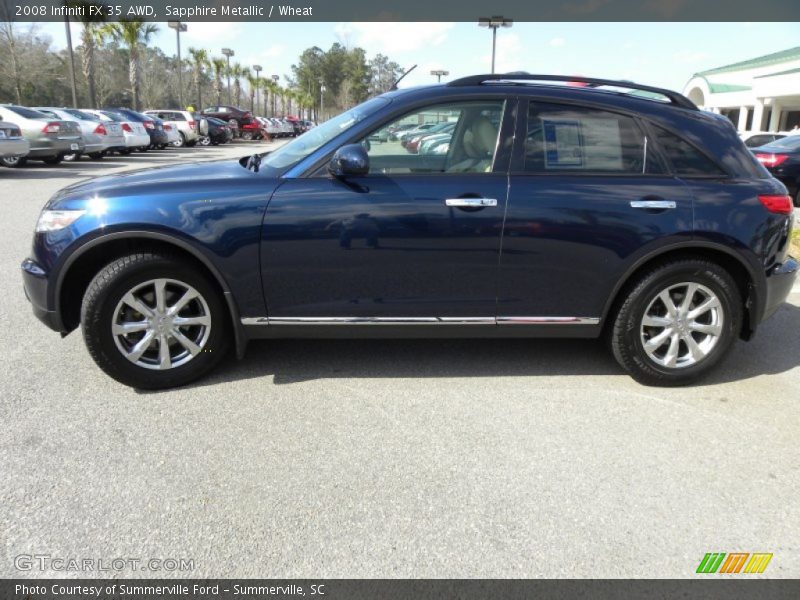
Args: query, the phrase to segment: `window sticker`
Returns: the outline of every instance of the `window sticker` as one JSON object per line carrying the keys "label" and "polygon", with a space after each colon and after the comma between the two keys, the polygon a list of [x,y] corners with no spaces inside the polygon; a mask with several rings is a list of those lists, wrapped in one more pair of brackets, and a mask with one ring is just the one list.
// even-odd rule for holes
{"label": "window sticker", "polygon": [[545,144],[545,167],[549,169],[570,168],[582,168],[584,164],[583,142],[580,121],[576,119],[551,120],[542,118],[542,122]]}

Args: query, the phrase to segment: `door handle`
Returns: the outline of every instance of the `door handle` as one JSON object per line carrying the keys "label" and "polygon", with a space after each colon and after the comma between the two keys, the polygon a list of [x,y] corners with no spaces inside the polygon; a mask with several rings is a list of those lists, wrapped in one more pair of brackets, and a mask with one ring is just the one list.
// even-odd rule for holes
{"label": "door handle", "polygon": [[488,198],[452,198],[450,199],[445,199],[445,205],[449,207],[473,208],[490,207],[497,207],[497,200]]}
{"label": "door handle", "polygon": [[637,201],[631,201],[629,205],[633,208],[637,208],[655,210],[676,209],[676,202],[668,200],[639,200]]}

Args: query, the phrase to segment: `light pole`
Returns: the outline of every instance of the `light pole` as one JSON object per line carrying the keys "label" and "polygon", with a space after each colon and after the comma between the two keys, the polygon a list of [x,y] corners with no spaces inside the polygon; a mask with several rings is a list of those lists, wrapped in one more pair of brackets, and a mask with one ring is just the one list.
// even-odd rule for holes
{"label": "light pole", "polygon": [[221,53],[226,57],[227,61],[227,78],[228,98],[228,102],[230,106],[232,103],[231,89],[230,80],[230,58],[236,54],[232,49],[228,48],[222,48]]}
{"label": "light pole", "polygon": [[253,69],[256,73],[256,94],[255,107],[258,107],[259,103],[259,96],[260,78],[259,74],[263,69],[261,65],[253,65]]}
{"label": "light pole", "polygon": [[[273,88],[272,95],[272,116],[275,117],[276,113],[276,95],[274,90]],[[280,78],[278,74],[273,74],[271,78],[276,85]]]}
{"label": "light pole", "polygon": [[72,97],[72,107],[77,109],[77,93],[75,73],[74,56],[71,34],[71,30],[69,16],[65,16],[65,22],[67,43],[70,60],[71,93]]}
{"label": "light pole", "polygon": [[168,27],[176,30],[177,51],[178,65],[178,74],[179,86],[178,95],[180,108],[184,110],[183,97],[182,72],[181,50],[180,41],[180,32],[187,32],[187,24],[177,21],[168,21]]}
{"label": "light pole", "polygon": [[323,116],[324,108],[324,93],[326,89],[322,79],[320,79],[320,110],[319,119],[321,122],[324,118]]}
{"label": "light pole", "polygon": [[492,51],[491,73],[495,74],[496,33],[497,35],[497,29],[501,27],[508,28],[512,27],[514,20],[505,18],[503,16],[495,15],[495,16],[484,18],[479,18],[478,23],[480,27],[486,27],[492,29],[493,34]]}
{"label": "light pole", "polygon": [[441,77],[443,76],[447,76],[449,75],[449,71],[445,70],[431,70],[430,75],[438,77],[437,82],[441,82]]}

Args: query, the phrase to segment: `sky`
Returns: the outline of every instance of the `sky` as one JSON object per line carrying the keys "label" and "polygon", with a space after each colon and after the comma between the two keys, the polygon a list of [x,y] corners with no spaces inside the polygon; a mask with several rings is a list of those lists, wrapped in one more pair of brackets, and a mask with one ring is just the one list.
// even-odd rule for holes
{"label": "sky", "polygon": [[[545,23],[515,22],[512,28],[498,30],[496,71],[526,71],[532,73],[592,76],[628,80],[680,91],[694,73],[800,45],[800,23]],[[369,57],[381,52],[405,67],[418,66],[399,87],[436,82],[430,70],[445,69],[451,73],[446,79],[490,71],[491,53],[491,32],[472,23],[223,23],[190,23],[181,40],[183,52],[190,46],[205,47],[214,55],[221,55],[220,48],[229,47],[237,53],[233,59],[246,66],[256,64],[264,66],[264,74],[279,74],[283,84],[302,50],[315,45],[327,50],[334,42],[363,47]],[[163,23],[153,42],[168,54],[176,54],[175,32]],[[39,24],[43,31],[51,35],[55,48],[66,47],[65,26],[61,23]],[[73,40],[76,44],[81,26],[73,23]]]}

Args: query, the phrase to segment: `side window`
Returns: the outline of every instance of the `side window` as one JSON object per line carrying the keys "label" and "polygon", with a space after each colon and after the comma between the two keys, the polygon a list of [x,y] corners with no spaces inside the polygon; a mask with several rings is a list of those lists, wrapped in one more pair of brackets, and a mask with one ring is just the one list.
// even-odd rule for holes
{"label": "side window", "polygon": [[186,121],[185,117],[182,113],[178,112],[173,112],[169,114],[170,118],[170,120],[177,121]]}
{"label": "side window", "polygon": [[437,173],[485,173],[491,171],[496,151],[505,102],[501,100],[490,100],[470,101],[432,105],[406,114],[370,133],[362,142],[367,149],[370,160],[370,173],[398,174]]}
{"label": "side window", "polygon": [[665,172],[656,155],[648,152],[646,135],[633,118],[606,111],[591,108],[532,102],[529,106],[524,168],[526,172],[541,173],[578,172],[598,172],[616,174],[657,174]]}
{"label": "side window", "polygon": [[671,164],[676,175],[691,176],[703,175],[708,176],[724,176],[725,172],[717,165],[691,144],[678,136],[658,126],[652,126],[656,136],[657,142]]}

